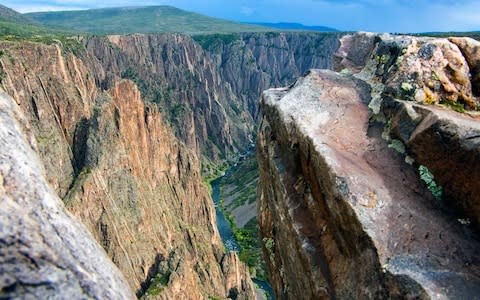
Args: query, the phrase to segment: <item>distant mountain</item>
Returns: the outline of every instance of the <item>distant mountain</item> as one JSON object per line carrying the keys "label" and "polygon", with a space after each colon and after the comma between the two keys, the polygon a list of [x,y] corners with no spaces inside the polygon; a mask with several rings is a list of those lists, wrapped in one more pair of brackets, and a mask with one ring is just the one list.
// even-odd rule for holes
{"label": "distant mountain", "polygon": [[3,39],[27,38],[31,39],[32,38],[39,39],[40,36],[47,37],[45,36],[53,37],[57,37],[57,35],[71,34],[71,31],[60,30],[55,28],[51,28],[38,23],[33,20],[27,16],[19,13],[14,10],[0,4],[0,38]]}
{"label": "distant mountain", "polygon": [[103,34],[155,33],[162,32],[177,32],[190,34],[199,33],[217,33],[240,32],[260,32],[271,31],[275,29],[255,25],[238,23],[186,11],[170,6],[149,6],[147,7],[131,7],[109,8],[75,11],[43,12],[26,14],[28,17],[46,25],[66,28],[84,32]]}
{"label": "distant mountain", "polygon": [[330,27],[322,26],[309,26],[298,23],[290,23],[286,22],[274,23],[267,23],[258,22],[254,23],[245,23],[248,24],[256,25],[274,28],[284,30],[290,30],[311,31],[332,32],[338,32],[339,30]]}
{"label": "distant mountain", "polygon": [[29,18],[14,10],[5,6],[0,4],[0,20],[2,21],[15,22],[32,23],[33,21]]}

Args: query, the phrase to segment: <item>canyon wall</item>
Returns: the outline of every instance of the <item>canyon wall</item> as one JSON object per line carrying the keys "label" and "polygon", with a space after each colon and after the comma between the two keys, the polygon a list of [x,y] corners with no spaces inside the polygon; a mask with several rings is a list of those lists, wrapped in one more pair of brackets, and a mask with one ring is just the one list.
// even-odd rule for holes
{"label": "canyon wall", "polygon": [[59,297],[113,299],[133,299],[134,295],[125,278],[104,252],[84,225],[67,212],[62,202],[45,180],[44,170],[37,154],[36,141],[23,114],[13,99],[1,89],[0,94],[0,203],[0,297],[6,299],[50,299]]}
{"label": "canyon wall", "polygon": [[45,169],[45,178],[58,196],[62,198],[68,210],[81,220],[125,276],[132,291],[149,298],[161,298],[206,299],[210,297],[253,298],[253,286],[246,269],[235,254],[226,254],[215,226],[215,214],[208,191],[201,178],[199,161],[194,152],[177,139],[159,111],[159,106],[142,100],[140,92],[134,82],[121,79],[105,71],[101,63],[78,43],[72,41],[73,47],[59,44],[49,45],[26,42],[1,42],[2,55],[0,61],[3,87],[23,113],[34,137],[36,148]]}
{"label": "canyon wall", "polygon": [[[151,35],[112,36],[104,38],[89,38],[82,40],[89,52],[95,56],[109,74],[134,80],[137,84],[146,100],[160,104],[162,113],[180,139],[200,157],[207,158],[217,162],[226,159],[231,159],[239,152],[244,152],[254,141],[255,123],[258,113],[258,107],[256,100],[266,88],[285,85],[311,68],[332,68],[332,54],[338,47],[340,34],[302,33],[254,33],[256,34],[211,35],[191,37],[173,34]],[[109,76],[96,78],[100,85],[109,87]]]}
{"label": "canyon wall", "polygon": [[478,139],[480,127],[475,79],[479,45],[471,39],[439,39],[367,34],[356,34],[343,37],[335,59],[335,69],[342,72],[313,70],[290,87],[267,90],[261,98],[261,123],[257,143],[260,177],[258,196],[258,210],[263,246],[272,285],[278,298],[289,299],[479,299],[480,283],[478,228],[478,205],[477,188],[479,160]]}

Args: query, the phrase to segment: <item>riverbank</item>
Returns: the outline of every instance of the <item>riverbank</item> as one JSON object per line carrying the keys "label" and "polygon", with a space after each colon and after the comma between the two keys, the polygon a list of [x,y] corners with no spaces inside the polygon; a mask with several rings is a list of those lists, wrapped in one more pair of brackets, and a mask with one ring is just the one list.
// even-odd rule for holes
{"label": "riverbank", "polygon": [[[246,263],[255,282],[260,290],[256,292],[259,299],[274,299],[273,293],[268,283],[267,278],[265,264],[261,253],[260,240],[256,220],[256,183],[258,180],[258,166],[253,152],[247,155],[241,156],[235,164],[226,170],[222,171],[222,176],[206,181],[209,186],[216,210],[217,226],[221,237],[227,251],[237,251],[241,260]],[[266,296],[261,297],[262,293]]]}

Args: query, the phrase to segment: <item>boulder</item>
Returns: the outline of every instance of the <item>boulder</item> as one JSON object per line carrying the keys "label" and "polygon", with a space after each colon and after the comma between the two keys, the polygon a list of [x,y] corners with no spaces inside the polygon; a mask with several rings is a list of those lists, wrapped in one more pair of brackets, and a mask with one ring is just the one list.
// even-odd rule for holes
{"label": "boulder", "polygon": [[378,38],[376,34],[372,33],[361,33],[346,35],[340,38],[340,46],[333,56],[333,70],[339,72],[346,69],[353,73],[357,73],[361,71],[366,64],[374,49]]}
{"label": "boulder", "polygon": [[473,92],[476,96],[480,96],[480,42],[471,38],[465,37],[452,37],[448,40],[453,43],[459,47],[467,62],[469,66],[472,78],[472,84]]}

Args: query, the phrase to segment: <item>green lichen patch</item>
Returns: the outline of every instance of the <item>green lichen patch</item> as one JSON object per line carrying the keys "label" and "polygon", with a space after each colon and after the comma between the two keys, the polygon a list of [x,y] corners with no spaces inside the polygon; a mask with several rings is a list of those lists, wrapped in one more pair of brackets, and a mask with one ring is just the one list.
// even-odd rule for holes
{"label": "green lichen patch", "polygon": [[434,176],[426,166],[420,165],[419,169],[418,169],[420,177],[426,184],[428,189],[429,189],[434,197],[439,200],[442,198],[443,190],[443,188],[439,185],[438,185],[434,179]]}
{"label": "green lichen patch", "polygon": [[404,154],[406,153],[406,149],[404,144],[399,140],[395,139],[393,139],[389,145],[388,146],[388,147],[393,149],[402,154]]}

